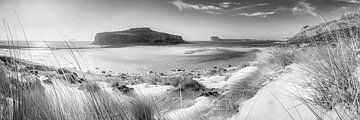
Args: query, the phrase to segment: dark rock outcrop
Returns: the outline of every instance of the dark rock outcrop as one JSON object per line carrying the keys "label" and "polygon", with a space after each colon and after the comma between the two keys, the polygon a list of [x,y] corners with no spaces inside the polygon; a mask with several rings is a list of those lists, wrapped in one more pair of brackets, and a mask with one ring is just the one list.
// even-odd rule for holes
{"label": "dark rock outcrop", "polygon": [[360,17],[360,13],[350,13],[343,15],[341,19],[328,22],[324,23],[318,25],[310,26],[307,25],[303,27],[299,33],[298,33],[293,37],[288,40],[289,45],[290,44],[295,44],[299,45],[306,44],[313,44],[330,43],[339,40],[349,40],[352,38],[359,38],[360,36],[360,29],[359,25]]}
{"label": "dark rock outcrop", "polygon": [[122,31],[109,32],[97,33],[95,37],[95,41],[91,44],[104,45],[169,45],[174,44],[185,43],[181,36],[173,35],[152,30],[149,28],[133,28],[128,30]]}
{"label": "dark rock outcrop", "polygon": [[215,91],[213,92],[209,92],[203,93],[199,96],[211,97],[210,96],[218,97],[220,95],[219,92]]}
{"label": "dark rock outcrop", "polygon": [[113,87],[117,89],[123,93],[125,94],[133,91],[134,89],[135,88],[131,88],[125,85],[121,85],[118,83],[113,84],[111,87]]}

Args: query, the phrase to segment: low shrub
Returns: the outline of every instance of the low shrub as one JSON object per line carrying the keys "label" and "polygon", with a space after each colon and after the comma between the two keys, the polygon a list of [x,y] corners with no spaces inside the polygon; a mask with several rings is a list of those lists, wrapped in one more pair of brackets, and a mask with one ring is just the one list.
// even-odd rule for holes
{"label": "low shrub", "polygon": [[80,85],[79,89],[88,91],[89,92],[96,92],[100,90],[101,89],[99,85],[97,83],[93,82],[87,82],[83,83],[82,85]]}
{"label": "low shrub", "polygon": [[272,57],[270,61],[272,63],[274,63],[280,65],[282,67],[284,67],[289,65],[293,63],[296,57],[295,50],[295,48],[287,47],[274,47],[270,49]]}
{"label": "low shrub", "polygon": [[177,86],[182,90],[188,90],[195,91],[204,90],[205,88],[204,86],[197,81],[195,80],[185,80],[187,81],[183,81],[181,84],[180,82],[181,86]]}
{"label": "low shrub", "polygon": [[155,120],[154,117],[155,114],[159,113],[156,108],[156,105],[151,101],[153,100],[148,100],[147,98],[143,98],[133,97],[135,98],[130,101],[131,105],[131,112],[134,118],[134,120]]}

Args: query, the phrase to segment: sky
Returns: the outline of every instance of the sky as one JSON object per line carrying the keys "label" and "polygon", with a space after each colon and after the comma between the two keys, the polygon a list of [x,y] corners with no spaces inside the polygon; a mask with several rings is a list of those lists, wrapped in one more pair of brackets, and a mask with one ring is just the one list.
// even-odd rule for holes
{"label": "sky", "polygon": [[346,12],[354,11],[360,4],[360,0],[0,0],[0,16],[2,20],[0,27],[0,39],[6,39],[4,20],[10,28],[15,39],[24,40],[24,36],[16,16],[17,13],[29,40],[64,41],[63,35],[67,39],[86,41],[93,41],[96,33],[108,31],[119,31],[137,27],[149,27],[157,31],[180,35],[186,40],[209,40],[211,36],[218,36],[221,38],[238,39],[242,38],[251,39],[277,39],[281,40],[292,36],[300,31],[301,27],[308,25],[314,25],[322,22],[336,19]]}

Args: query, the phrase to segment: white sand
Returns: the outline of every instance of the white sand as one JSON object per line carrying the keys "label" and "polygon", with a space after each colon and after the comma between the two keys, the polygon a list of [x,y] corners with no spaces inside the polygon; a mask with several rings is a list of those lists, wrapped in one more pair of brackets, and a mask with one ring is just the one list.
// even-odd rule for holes
{"label": "white sand", "polygon": [[299,86],[300,82],[305,79],[303,75],[301,75],[301,69],[296,65],[291,65],[287,67],[289,67],[291,71],[288,73],[279,76],[278,79],[262,88],[254,97],[244,102],[240,106],[239,111],[240,111],[237,115],[233,116],[231,120],[314,120],[315,118],[309,110],[296,96],[304,96],[305,94],[301,92]]}
{"label": "white sand", "polygon": [[236,72],[230,75],[232,76],[225,80],[226,76],[221,76],[217,75],[208,77],[203,77],[203,78],[198,80],[199,82],[207,88],[225,88],[232,85],[237,84],[235,83],[240,82],[245,79],[252,76],[254,72],[255,73],[259,71],[260,70],[256,67],[250,66],[251,67],[246,67],[242,69],[241,69]]}
{"label": "white sand", "polygon": [[233,86],[231,85],[237,84],[237,83],[247,79],[248,78],[253,76],[251,75],[255,75],[253,74],[257,72],[260,70],[256,67],[250,66],[248,67],[244,67],[246,68],[241,69],[233,74],[228,80],[224,83],[223,88],[227,88],[229,86]]}
{"label": "white sand", "polygon": [[158,96],[164,93],[168,90],[175,87],[168,85],[152,85],[145,83],[142,84],[132,85],[130,85],[127,87],[134,88],[134,92],[139,95],[147,97],[156,96]]}
{"label": "white sand", "polygon": [[226,81],[225,80],[226,76],[222,76],[216,75],[214,76],[207,77],[203,77],[197,81],[199,81],[199,83],[200,83],[206,87],[207,88],[220,88],[224,85]]}
{"label": "white sand", "polygon": [[[214,102],[211,97],[200,97],[196,99],[195,104],[191,106],[186,108],[178,109],[171,111],[165,114],[166,117],[172,120],[190,120],[197,119],[202,115],[214,108]],[[201,78],[203,79],[198,81],[208,88],[226,88],[243,80],[245,80],[253,75],[253,73],[258,72],[258,68],[256,67],[247,67],[242,69],[241,69],[234,73],[232,75],[226,82],[225,80],[225,76],[216,76]]]}
{"label": "white sand", "polygon": [[200,97],[195,100],[195,104],[191,106],[186,108],[182,108],[168,112],[163,116],[171,120],[194,120],[199,118],[200,116],[201,115],[209,111],[213,106],[214,105],[211,98],[207,97]]}

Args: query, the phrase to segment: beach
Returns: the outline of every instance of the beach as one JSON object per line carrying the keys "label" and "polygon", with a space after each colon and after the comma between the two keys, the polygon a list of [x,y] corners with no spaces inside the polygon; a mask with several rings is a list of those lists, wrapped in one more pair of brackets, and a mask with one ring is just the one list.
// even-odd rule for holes
{"label": "beach", "polygon": [[[160,46],[145,46],[115,47],[110,48],[88,44],[91,42],[72,42],[68,49],[64,42],[49,42],[30,42],[31,48],[27,48],[25,42],[19,45],[15,45],[15,47],[22,46],[22,49],[2,49],[0,55],[13,56],[26,60],[52,66],[80,69],[85,72],[113,74],[127,73],[130,74],[143,74],[151,71],[156,72],[169,72],[173,70],[183,69],[192,70],[208,70],[214,67],[226,67],[230,65],[235,66],[242,64],[243,61],[247,61],[254,58],[254,53],[258,51],[259,47],[254,47],[250,48],[241,46],[234,46],[226,48],[222,46],[197,46],[192,44],[186,45]],[[197,51],[199,52],[189,54],[193,51]]]}

